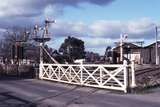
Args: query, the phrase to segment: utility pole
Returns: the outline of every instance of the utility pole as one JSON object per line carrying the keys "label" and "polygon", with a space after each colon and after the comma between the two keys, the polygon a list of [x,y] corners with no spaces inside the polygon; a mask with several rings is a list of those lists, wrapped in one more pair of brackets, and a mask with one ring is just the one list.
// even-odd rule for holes
{"label": "utility pole", "polygon": [[142,52],[144,41],[140,42],[139,42],[141,47],[140,52],[140,64],[143,64],[143,57]]}
{"label": "utility pole", "polygon": [[156,61],[156,65],[159,65],[159,61],[158,48],[158,41],[157,43],[158,37],[158,27],[156,25],[155,30],[156,30],[155,35],[155,42],[156,40],[155,51]]}
{"label": "utility pole", "polygon": [[127,34],[121,34],[120,37],[120,61],[123,61],[123,45],[124,41],[127,37]]}
{"label": "utility pole", "polygon": [[123,36],[121,33],[120,38],[120,61],[123,61],[123,38],[122,40]]}

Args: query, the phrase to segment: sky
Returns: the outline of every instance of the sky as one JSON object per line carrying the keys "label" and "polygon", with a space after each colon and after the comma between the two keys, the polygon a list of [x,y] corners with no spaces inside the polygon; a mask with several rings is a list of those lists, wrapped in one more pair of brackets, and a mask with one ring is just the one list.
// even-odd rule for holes
{"label": "sky", "polygon": [[12,29],[15,26],[24,27],[30,27],[32,28],[35,24],[42,25],[43,21],[47,17],[52,20],[56,20],[56,22],[50,26],[50,31],[52,40],[47,44],[51,47],[58,49],[61,44],[67,36],[71,36],[76,37],[83,40],[85,44],[86,51],[91,51],[99,53],[103,55],[107,46],[115,47],[115,42],[119,42],[120,34],[127,34],[128,36],[125,41],[144,41],[145,45],[153,43],[155,40],[155,26],[160,26],[160,17],[159,12],[160,8],[159,3],[160,5],[160,0],[100,0],[1,0],[0,7],[0,35],[8,29]]}

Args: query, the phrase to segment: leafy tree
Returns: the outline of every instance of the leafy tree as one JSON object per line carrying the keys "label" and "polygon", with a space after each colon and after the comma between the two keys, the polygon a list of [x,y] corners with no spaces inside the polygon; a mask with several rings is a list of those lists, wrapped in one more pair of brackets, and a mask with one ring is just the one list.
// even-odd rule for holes
{"label": "leafy tree", "polygon": [[109,46],[106,48],[105,55],[106,57],[110,57],[111,55],[111,46]]}
{"label": "leafy tree", "polygon": [[110,63],[111,62],[110,57],[112,56],[111,47],[112,46],[108,46],[106,49],[104,57],[104,60],[108,62],[106,63]]}
{"label": "leafy tree", "polygon": [[70,60],[81,59],[85,58],[85,51],[84,42],[81,40],[74,37],[70,37],[70,36],[64,40],[64,43],[62,43],[59,49],[59,53],[60,51],[64,56],[68,56]]}

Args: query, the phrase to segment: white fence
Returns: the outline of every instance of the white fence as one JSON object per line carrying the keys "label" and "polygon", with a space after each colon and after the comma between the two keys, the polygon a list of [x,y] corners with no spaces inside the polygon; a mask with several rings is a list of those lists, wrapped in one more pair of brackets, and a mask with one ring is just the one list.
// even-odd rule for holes
{"label": "white fence", "polygon": [[[95,87],[100,88],[111,89],[124,91],[125,93],[127,92],[128,82],[128,74],[127,69],[128,65],[127,64],[125,60],[123,64],[106,65],[94,64],[54,64],[45,64],[41,63],[40,66],[39,78],[42,79],[50,80],[67,83],[80,85],[87,86]],[[134,71],[132,74],[134,75]],[[132,83],[133,84],[134,84],[133,80]],[[135,79],[134,77],[132,80]]]}

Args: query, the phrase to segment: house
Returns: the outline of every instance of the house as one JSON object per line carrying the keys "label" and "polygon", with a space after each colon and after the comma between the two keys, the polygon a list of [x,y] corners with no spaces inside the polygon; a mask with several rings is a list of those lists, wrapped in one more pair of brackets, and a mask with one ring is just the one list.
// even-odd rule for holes
{"label": "house", "polygon": [[[123,46],[123,59],[134,60],[136,60],[134,61],[138,64],[141,64],[143,60],[142,56],[142,52],[143,48],[139,46],[132,43],[129,43],[125,42],[127,43],[123,43],[122,48]],[[116,46],[118,47],[113,48],[113,52],[114,50],[118,55],[117,56],[119,57],[116,58],[117,62],[120,62],[120,46]]]}
{"label": "house", "polygon": [[[156,52],[155,54],[156,48],[156,44],[155,42],[151,44],[144,47],[141,47],[132,43],[124,43],[122,47],[123,47],[123,54],[124,58],[126,58],[130,60],[134,59],[137,64],[156,64]],[[113,51],[117,52],[118,56],[116,60],[119,62],[120,60],[120,46],[118,46],[114,48]],[[158,61],[160,65],[160,41],[157,42],[158,48]]]}
{"label": "house", "polygon": [[[156,48],[156,43],[153,43],[149,45],[144,47],[143,52],[142,50],[143,63],[146,64],[155,64],[156,62],[156,52],[155,54]],[[158,57],[159,55],[158,61],[160,61],[160,41],[157,42],[158,48]]]}

